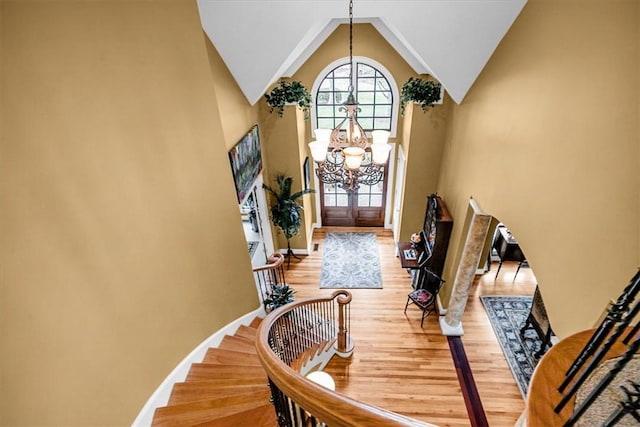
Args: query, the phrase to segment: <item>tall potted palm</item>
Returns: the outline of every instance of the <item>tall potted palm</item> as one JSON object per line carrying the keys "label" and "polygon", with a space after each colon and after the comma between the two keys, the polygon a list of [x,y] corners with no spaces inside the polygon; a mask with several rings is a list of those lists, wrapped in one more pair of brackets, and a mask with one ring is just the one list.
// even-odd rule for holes
{"label": "tall potted palm", "polygon": [[287,257],[289,266],[291,256],[295,257],[290,246],[290,239],[299,233],[301,225],[301,212],[304,208],[296,201],[306,194],[312,193],[313,189],[304,189],[291,195],[291,189],[293,178],[282,174],[278,174],[275,180],[278,186],[276,190],[263,183],[263,188],[272,195],[274,199],[274,203],[271,207],[271,218],[274,225],[281,229],[287,240]]}

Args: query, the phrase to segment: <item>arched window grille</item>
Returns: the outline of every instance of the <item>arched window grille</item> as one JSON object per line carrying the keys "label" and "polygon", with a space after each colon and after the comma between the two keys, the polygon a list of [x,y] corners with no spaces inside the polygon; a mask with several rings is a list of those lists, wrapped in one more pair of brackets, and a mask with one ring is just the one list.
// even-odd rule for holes
{"label": "arched window grille", "polygon": [[357,116],[357,120],[366,131],[377,130],[386,130],[391,132],[391,136],[395,136],[397,124],[398,98],[398,89],[390,73],[380,64],[370,59],[358,57],[354,59],[354,73],[352,83],[349,78],[349,65],[348,58],[344,58],[331,64],[320,73],[313,88],[314,98],[314,104],[313,115],[315,128],[333,129],[344,119],[345,113],[338,110],[346,100],[349,92],[349,85],[352,84],[360,110]]}

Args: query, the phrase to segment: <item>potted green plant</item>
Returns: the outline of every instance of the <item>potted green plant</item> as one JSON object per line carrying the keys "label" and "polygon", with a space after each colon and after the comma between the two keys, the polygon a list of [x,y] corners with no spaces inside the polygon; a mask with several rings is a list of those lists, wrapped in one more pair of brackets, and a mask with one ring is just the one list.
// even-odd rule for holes
{"label": "potted green plant", "polygon": [[285,104],[297,104],[305,113],[305,118],[307,118],[309,109],[311,102],[311,95],[300,81],[289,81],[281,80],[279,84],[268,93],[264,95],[267,103],[271,108],[270,112],[276,111],[279,118],[283,116]]}
{"label": "potted green plant", "polygon": [[313,189],[304,189],[291,195],[291,189],[293,178],[282,174],[278,174],[275,179],[278,186],[277,191],[263,183],[263,188],[271,194],[275,199],[270,211],[273,224],[281,229],[287,240],[287,251],[288,265],[290,262],[290,257],[294,255],[290,247],[290,239],[299,233],[301,225],[301,217],[300,213],[304,208],[296,201],[306,194],[313,193]]}
{"label": "potted green plant", "polygon": [[268,297],[264,301],[265,309],[268,311],[272,311],[278,308],[294,301],[294,297],[295,291],[289,285],[285,284],[277,284],[272,288],[271,292]]}
{"label": "potted green plant", "polygon": [[420,104],[423,111],[426,111],[428,107],[433,107],[435,103],[439,101],[441,97],[441,84],[437,82],[420,78],[411,77],[402,85],[401,100],[401,113],[404,114],[405,107],[408,102],[412,102]]}

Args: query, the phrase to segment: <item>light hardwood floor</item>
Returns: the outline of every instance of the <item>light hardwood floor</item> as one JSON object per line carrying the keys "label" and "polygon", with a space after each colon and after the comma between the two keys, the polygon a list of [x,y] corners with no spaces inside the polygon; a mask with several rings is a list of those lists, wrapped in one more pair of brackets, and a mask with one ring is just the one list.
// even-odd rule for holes
{"label": "light hardwood floor", "polygon": [[[437,315],[431,314],[424,320],[424,327],[420,327],[421,312],[410,305],[405,316],[403,310],[411,287],[408,272],[401,268],[399,259],[395,255],[395,247],[391,231],[378,228],[321,228],[314,231],[313,242],[319,249],[299,260],[293,259],[286,273],[287,282],[296,290],[296,299],[330,294],[333,290],[319,289],[324,234],[328,232],[365,231],[375,232],[378,239],[384,289],[353,289],[351,308],[351,333],[356,345],[352,358],[348,360],[334,359],[326,369],[336,380],[336,390],[353,398],[424,421],[441,426],[469,426],[470,424],[446,337],[441,334]],[[524,409],[524,401],[517,387],[479,299],[479,295],[533,295],[536,281],[530,268],[521,269],[514,282],[515,264],[505,263],[494,283],[495,269],[475,280],[463,319],[464,335],[462,339],[490,427],[513,426]]]}

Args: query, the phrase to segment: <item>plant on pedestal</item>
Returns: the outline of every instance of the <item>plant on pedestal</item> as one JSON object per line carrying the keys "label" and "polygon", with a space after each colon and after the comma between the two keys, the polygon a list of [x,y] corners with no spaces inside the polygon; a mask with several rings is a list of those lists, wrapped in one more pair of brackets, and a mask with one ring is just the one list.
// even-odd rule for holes
{"label": "plant on pedestal", "polygon": [[271,108],[270,112],[276,111],[279,118],[283,116],[285,104],[296,104],[305,112],[305,119],[308,118],[308,113],[312,98],[311,95],[301,82],[297,81],[293,81],[289,82],[281,79],[279,86],[277,86],[270,92],[264,95],[267,103]]}
{"label": "plant on pedestal", "polygon": [[441,97],[441,84],[437,82],[420,78],[411,77],[402,85],[401,100],[401,113],[404,114],[405,107],[408,102],[413,102],[421,105],[422,110],[426,111],[428,107],[433,107],[435,103],[439,101]]}

